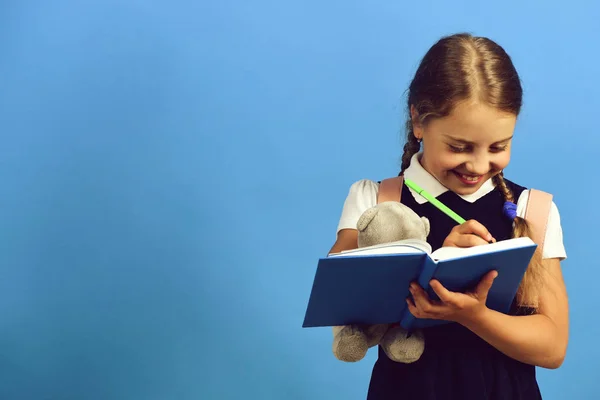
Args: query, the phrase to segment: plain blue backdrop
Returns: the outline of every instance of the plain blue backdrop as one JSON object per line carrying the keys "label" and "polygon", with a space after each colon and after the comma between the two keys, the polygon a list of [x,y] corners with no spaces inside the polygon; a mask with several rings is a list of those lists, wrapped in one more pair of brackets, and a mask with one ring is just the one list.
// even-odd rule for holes
{"label": "plain blue backdrop", "polygon": [[571,340],[567,360],[560,370],[538,372],[545,399],[595,399],[599,375],[598,268],[594,250],[599,213],[594,203],[598,157],[597,111],[600,107],[597,45],[600,38],[600,5],[596,2],[505,2],[498,4],[474,1],[271,1],[99,0],[1,1],[0,6],[0,398],[48,400],[154,399],[364,399],[376,350],[360,363],[346,365],[332,357],[330,329],[301,329],[317,258],[326,254],[334,240],[336,226],[349,185],[361,178],[379,179],[397,174],[403,137],[405,90],[422,55],[440,36],[461,31],[492,37],[508,50],[522,76],[525,92],[524,110],[517,127],[513,158],[506,175],[519,183],[552,192],[561,213],[568,259],[563,263],[571,304]]}

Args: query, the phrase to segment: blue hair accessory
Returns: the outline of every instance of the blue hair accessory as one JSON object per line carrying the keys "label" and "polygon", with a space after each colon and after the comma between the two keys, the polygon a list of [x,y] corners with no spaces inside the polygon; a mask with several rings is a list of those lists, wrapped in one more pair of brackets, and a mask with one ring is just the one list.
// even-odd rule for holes
{"label": "blue hair accessory", "polygon": [[511,220],[514,220],[517,216],[517,207],[515,203],[510,201],[506,201],[504,204],[503,208],[503,212],[505,216]]}

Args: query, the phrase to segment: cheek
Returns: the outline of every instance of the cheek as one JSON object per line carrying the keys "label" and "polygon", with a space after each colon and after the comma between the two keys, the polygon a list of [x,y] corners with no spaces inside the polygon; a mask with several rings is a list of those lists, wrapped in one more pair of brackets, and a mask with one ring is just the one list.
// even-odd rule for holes
{"label": "cheek", "polygon": [[442,172],[447,172],[455,169],[462,164],[466,162],[466,160],[458,154],[446,154],[443,156],[439,157],[434,161],[436,165],[438,170]]}
{"label": "cheek", "polygon": [[508,151],[496,155],[493,160],[492,163],[493,168],[499,170],[505,169],[508,165],[510,161],[510,154]]}

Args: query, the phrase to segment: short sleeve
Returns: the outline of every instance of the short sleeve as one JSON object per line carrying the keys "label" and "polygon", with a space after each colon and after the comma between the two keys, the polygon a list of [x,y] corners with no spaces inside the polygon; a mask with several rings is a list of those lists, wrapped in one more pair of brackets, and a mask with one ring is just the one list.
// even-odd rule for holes
{"label": "short sleeve", "polygon": [[344,203],[336,234],[343,229],[356,229],[358,220],[365,210],[374,206],[377,204],[377,196],[379,185],[374,181],[363,179],[352,184]]}
{"label": "short sleeve", "polygon": [[[558,258],[562,260],[567,258],[566,252],[563,240],[563,235],[559,211],[555,203],[553,201],[550,210],[542,255],[543,259],[552,258]],[[529,190],[524,190],[520,196],[517,203],[517,216],[524,217],[529,194]]]}

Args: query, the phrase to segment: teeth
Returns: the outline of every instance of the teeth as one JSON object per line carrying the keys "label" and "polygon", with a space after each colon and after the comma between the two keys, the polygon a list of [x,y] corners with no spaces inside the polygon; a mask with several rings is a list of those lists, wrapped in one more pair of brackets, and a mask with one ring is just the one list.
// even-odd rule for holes
{"label": "teeth", "polygon": [[466,180],[469,181],[474,182],[478,180],[479,178],[480,177],[475,177],[464,175],[461,174],[461,177]]}

